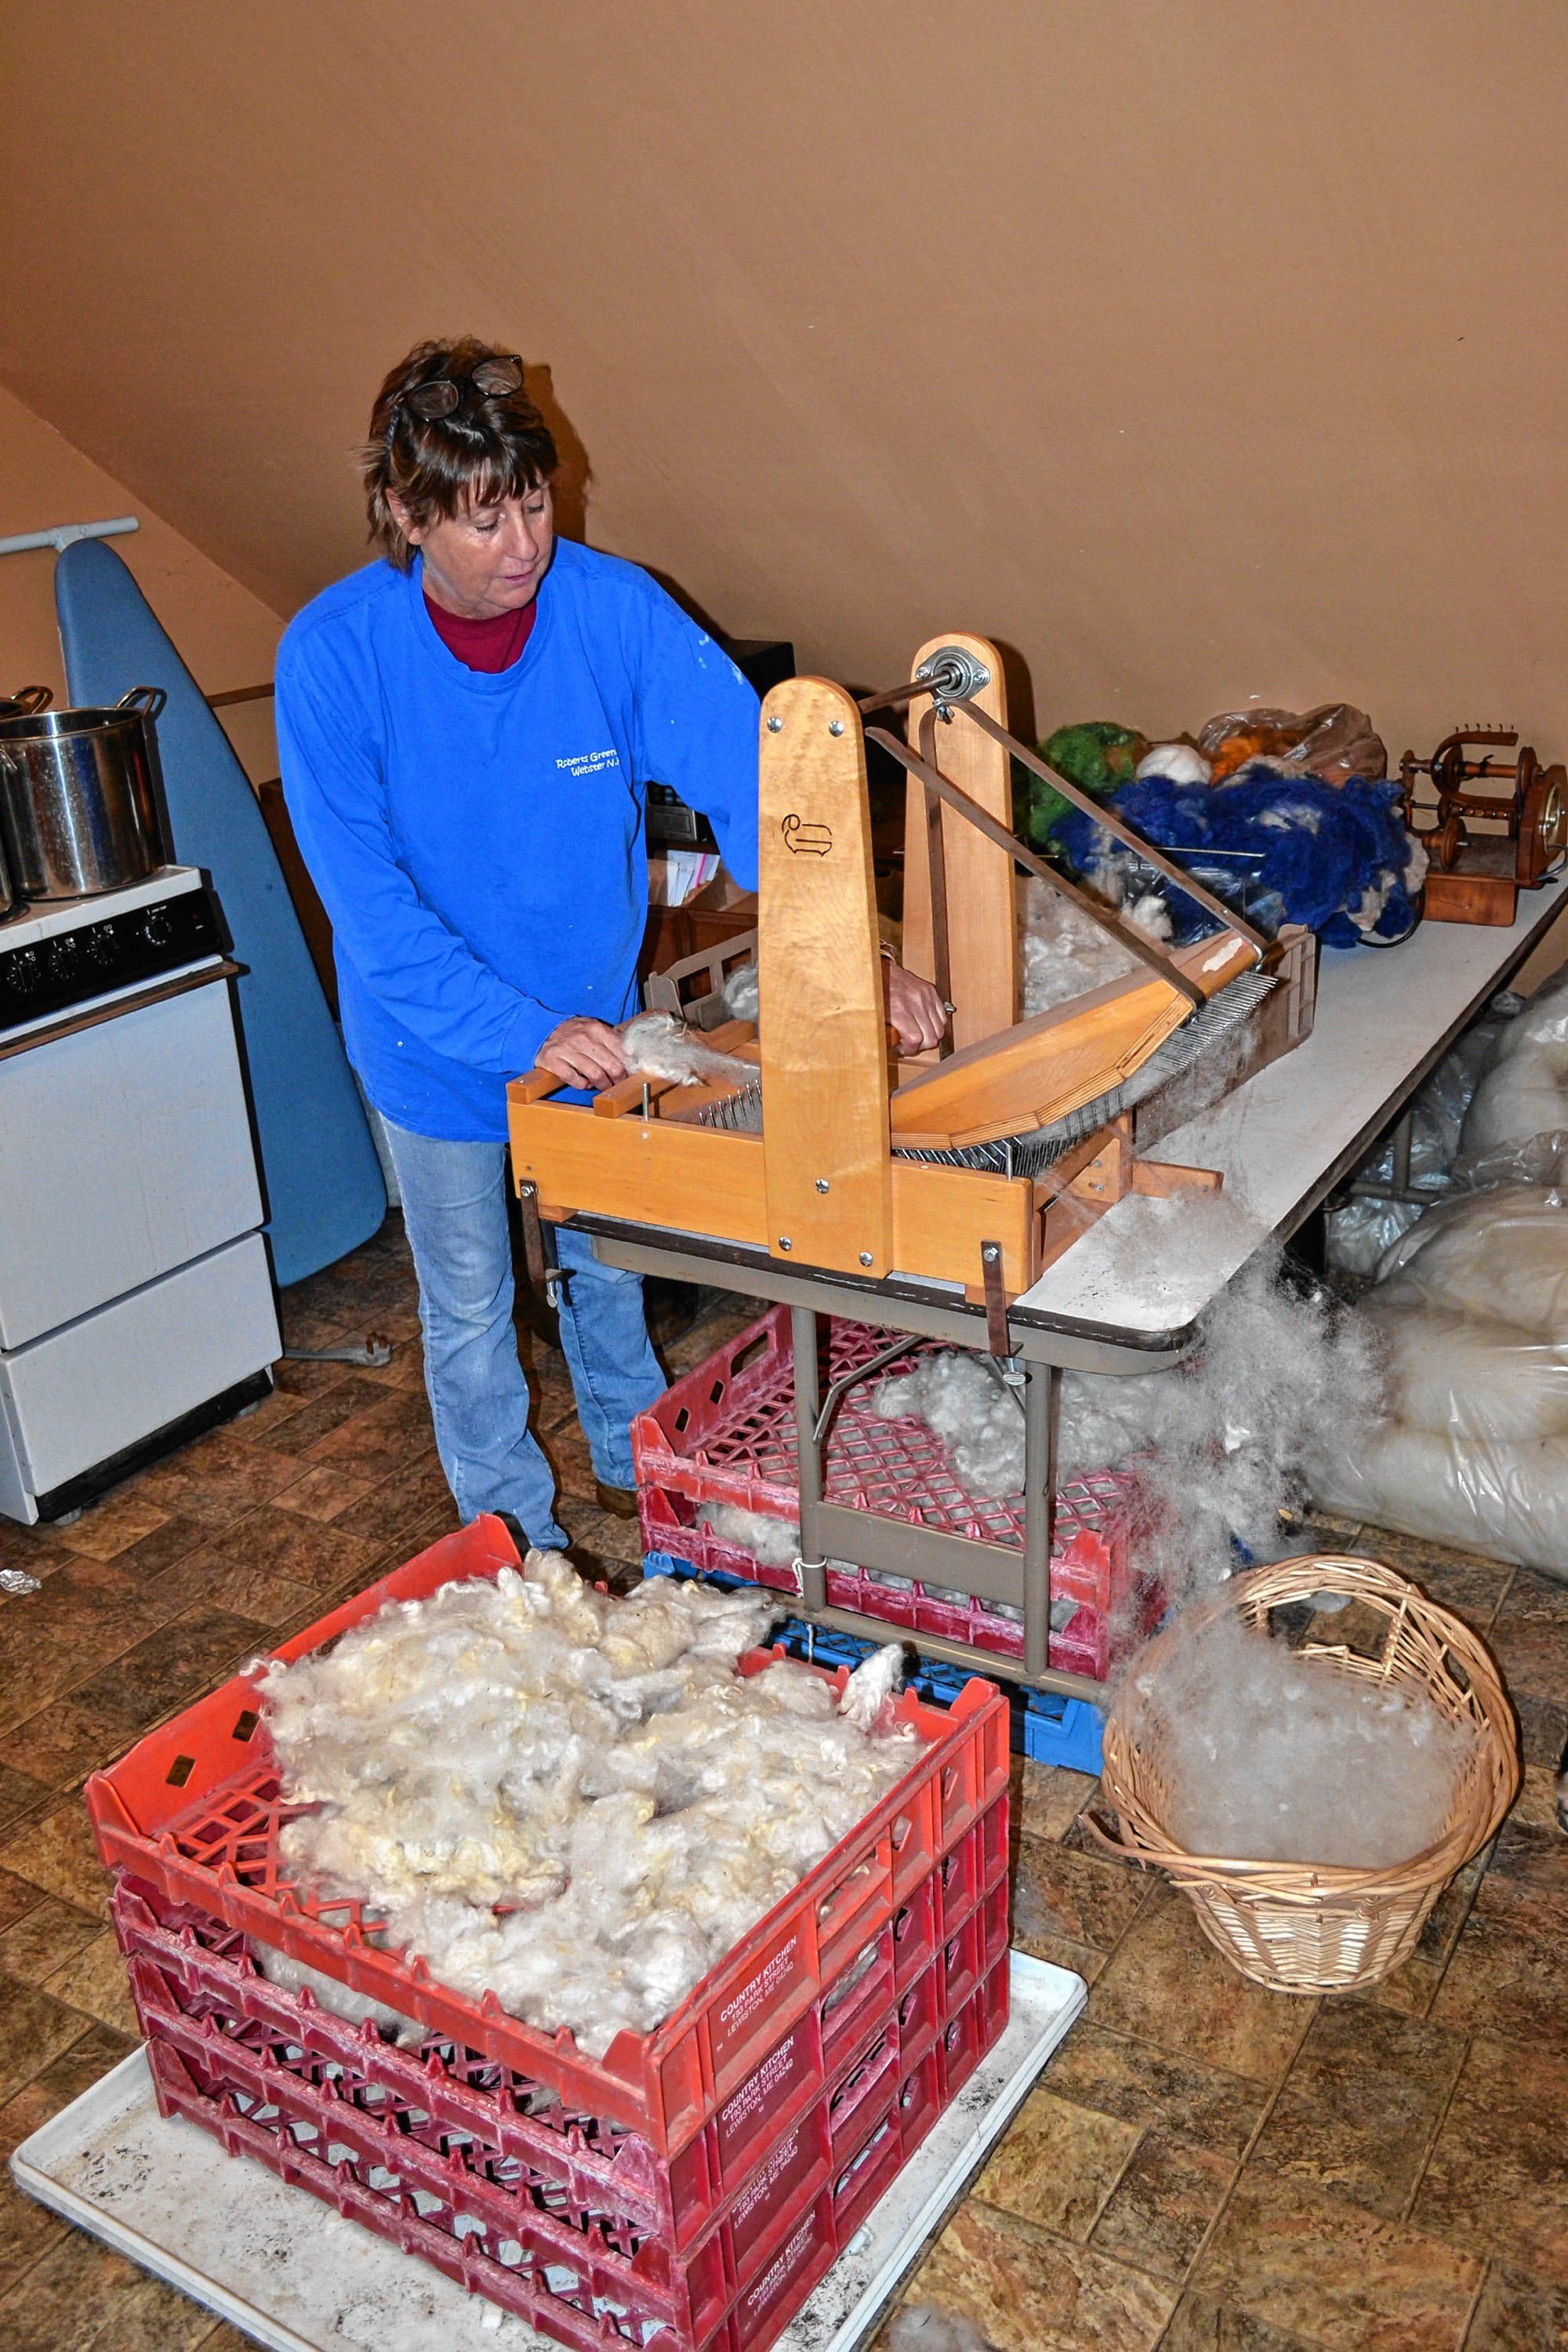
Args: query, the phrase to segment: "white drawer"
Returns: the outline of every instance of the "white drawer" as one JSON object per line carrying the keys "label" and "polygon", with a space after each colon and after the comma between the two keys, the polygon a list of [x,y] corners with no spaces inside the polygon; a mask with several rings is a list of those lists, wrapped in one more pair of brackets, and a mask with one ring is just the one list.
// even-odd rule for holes
{"label": "white drawer", "polygon": [[138,1442],[270,1363],[281,1353],[267,1251],[259,1234],[252,1234],[0,1360],[0,1398],[20,1475],[32,1495],[43,1495]]}
{"label": "white drawer", "polygon": [[259,1186],[227,986],[218,981],[0,1060],[0,1348],[13,1349],[218,1247],[262,1223]]}

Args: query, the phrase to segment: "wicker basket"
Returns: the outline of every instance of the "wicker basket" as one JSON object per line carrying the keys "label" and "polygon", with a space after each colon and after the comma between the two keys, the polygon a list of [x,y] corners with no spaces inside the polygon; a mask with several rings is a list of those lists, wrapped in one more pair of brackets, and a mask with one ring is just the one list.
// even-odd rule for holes
{"label": "wicker basket", "polygon": [[1364,1658],[1342,1646],[1309,1643],[1301,1654],[1331,1657],[1344,1673],[1375,1682],[1419,1685],[1450,1720],[1468,1720],[1478,1730],[1476,1753],[1457,1779],[1442,1837],[1424,1853],[1378,1871],[1199,1856],[1177,1847],[1163,1824],[1170,1801],[1157,1718],[1143,1696],[1134,1734],[1132,1693],[1123,1690],[1104,1727],[1102,1787],[1120,1821],[1120,1840],[1087,1822],[1107,1851],[1165,1871],[1188,1895],[1205,1935],[1247,1978],[1283,1992],[1316,1993],[1365,1985],[1386,1977],[1412,1950],[1436,1897],[1452,1875],[1494,1834],[1520,1785],[1515,1720],[1489,1654],[1466,1626],[1388,1568],[1365,1559],[1314,1554],[1271,1564],[1236,1577],[1188,1608],[1140,1654],[1137,1680],[1145,1688],[1194,1636],[1233,1611],[1260,1627],[1270,1611],[1325,1591],[1346,1594],[1387,1622],[1380,1658]]}

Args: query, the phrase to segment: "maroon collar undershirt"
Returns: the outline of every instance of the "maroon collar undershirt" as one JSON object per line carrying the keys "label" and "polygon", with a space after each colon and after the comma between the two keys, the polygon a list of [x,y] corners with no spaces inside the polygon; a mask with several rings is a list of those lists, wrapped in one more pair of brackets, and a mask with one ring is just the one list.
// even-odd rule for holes
{"label": "maroon collar undershirt", "polygon": [[536,610],[536,598],[518,609],[490,617],[475,619],[460,616],[434,603],[426,593],[424,598],[426,614],[443,643],[460,663],[476,672],[499,673],[511,667],[521,656],[532,626]]}

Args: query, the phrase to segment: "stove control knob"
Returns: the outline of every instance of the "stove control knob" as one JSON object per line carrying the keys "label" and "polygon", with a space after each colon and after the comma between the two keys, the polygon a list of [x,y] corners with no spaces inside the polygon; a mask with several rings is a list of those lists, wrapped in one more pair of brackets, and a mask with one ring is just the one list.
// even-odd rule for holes
{"label": "stove control knob", "polygon": [[159,904],[147,909],[142,925],[143,940],[150,947],[160,947],[168,944],[173,935],[168,907]]}

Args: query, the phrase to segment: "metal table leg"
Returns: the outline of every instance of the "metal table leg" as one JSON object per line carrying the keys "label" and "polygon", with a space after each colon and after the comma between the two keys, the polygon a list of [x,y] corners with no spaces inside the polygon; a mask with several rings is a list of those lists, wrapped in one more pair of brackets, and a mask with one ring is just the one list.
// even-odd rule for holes
{"label": "metal table leg", "polygon": [[810,1611],[823,1611],[826,1605],[825,1559],[816,1518],[823,1496],[822,1457],[816,1429],[819,1402],[818,1338],[816,1312],[808,1307],[793,1307],[791,1317],[799,1475],[798,1479],[803,1604]]}
{"label": "metal table leg", "polygon": [[1059,1382],[1058,1368],[1030,1362],[1026,1367],[1025,1412],[1025,1526],[1023,1567],[1026,1673],[1033,1677],[1047,1671],[1050,1609],[1049,1570],[1054,1521],[1056,1445]]}

